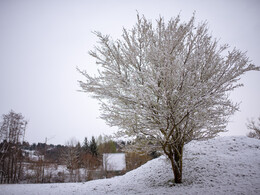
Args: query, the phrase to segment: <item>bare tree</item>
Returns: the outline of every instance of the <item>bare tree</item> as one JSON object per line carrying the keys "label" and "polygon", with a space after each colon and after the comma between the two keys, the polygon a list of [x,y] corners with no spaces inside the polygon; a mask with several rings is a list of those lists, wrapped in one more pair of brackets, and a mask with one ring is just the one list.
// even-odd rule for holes
{"label": "bare tree", "polygon": [[22,172],[22,159],[23,157],[22,152],[20,147],[22,142],[24,138],[27,122],[22,115],[11,110],[8,114],[3,115],[3,120],[1,124],[0,131],[0,150],[1,148],[0,156],[0,168],[1,172],[0,177],[1,183],[17,183],[19,180],[21,176]]}
{"label": "bare tree", "polygon": [[247,135],[248,137],[260,139],[260,117],[258,117],[258,121],[256,121],[252,119],[248,121],[247,126],[248,129],[251,130]]}
{"label": "bare tree", "polygon": [[137,16],[137,23],[131,30],[123,29],[122,39],[113,41],[108,35],[103,35],[99,32],[95,32],[100,44],[88,53],[97,60],[99,76],[91,76],[85,71],[79,70],[85,77],[86,81],[79,81],[82,91],[90,93],[101,102],[102,116],[110,126],[117,126],[121,129],[117,134],[145,138],[149,142],[159,143],[160,147],[170,160],[175,178],[176,183],[182,183],[182,161],[184,145],[192,140],[206,139],[215,137],[220,132],[224,132],[229,118],[238,108],[238,104],[232,102],[229,98],[229,92],[242,85],[237,82],[245,72],[260,68],[250,63],[245,53],[235,49],[228,51],[228,45],[219,45],[217,40],[212,38],[208,31],[206,23],[195,24],[195,15],[186,23],[180,23],[180,15],[166,23],[162,17],[158,19],[155,26],[144,17]]}
{"label": "bare tree", "polygon": [[79,154],[77,150],[78,148],[76,146],[78,142],[76,139],[72,138],[70,140],[66,142],[66,147],[64,151],[63,152],[62,157],[63,161],[67,167],[70,173],[70,182],[75,182],[77,179],[77,174],[79,174],[75,171],[80,167],[78,165],[79,161]]}

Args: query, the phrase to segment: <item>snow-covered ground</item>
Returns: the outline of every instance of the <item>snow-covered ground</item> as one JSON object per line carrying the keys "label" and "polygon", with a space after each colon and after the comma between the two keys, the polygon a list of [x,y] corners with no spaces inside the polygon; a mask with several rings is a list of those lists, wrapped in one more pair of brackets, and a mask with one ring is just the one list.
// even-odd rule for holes
{"label": "snow-covered ground", "polygon": [[57,194],[139,194],[175,194],[179,195],[188,194],[243,194],[247,195],[256,194],[260,195],[260,140],[253,139],[246,137],[220,137],[206,141],[193,141],[185,146],[184,157],[183,184],[173,185],[171,182],[173,176],[169,162],[163,156],[154,160],[148,162],[139,168],[120,176],[109,179],[104,179],[92,181],[84,183],[71,183],[49,184],[14,184],[0,185],[0,194]]}

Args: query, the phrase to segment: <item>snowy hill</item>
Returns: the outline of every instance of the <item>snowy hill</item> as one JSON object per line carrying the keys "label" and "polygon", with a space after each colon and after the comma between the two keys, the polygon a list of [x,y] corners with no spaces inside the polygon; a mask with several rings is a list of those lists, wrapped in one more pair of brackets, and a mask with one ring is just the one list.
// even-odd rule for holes
{"label": "snowy hill", "polygon": [[184,157],[183,184],[174,185],[170,182],[173,176],[170,164],[164,156],[148,162],[142,166],[124,175],[109,179],[96,180],[84,183],[47,184],[20,184],[0,185],[0,194],[91,194],[178,194],[244,194],[248,195],[253,194],[260,194],[260,140],[253,139],[246,137],[221,137],[205,141],[193,141],[185,146]]}

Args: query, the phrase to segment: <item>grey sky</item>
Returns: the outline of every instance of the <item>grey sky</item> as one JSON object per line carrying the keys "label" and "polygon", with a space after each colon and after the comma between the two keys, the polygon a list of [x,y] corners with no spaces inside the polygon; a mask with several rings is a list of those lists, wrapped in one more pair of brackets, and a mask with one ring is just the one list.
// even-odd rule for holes
{"label": "grey sky", "polygon": [[[25,139],[30,142],[44,142],[45,137],[50,138],[49,143],[62,144],[72,137],[82,141],[85,136],[104,134],[110,134],[115,131],[116,127],[110,128],[99,118],[99,109],[97,101],[92,99],[86,94],[78,92],[77,80],[83,79],[76,70],[76,66],[91,72],[95,72],[95,61],[87,53],[96,44],[97,38],[90,32],[96,30],[106,34],[110,34],[114,39],[119,38],[122,32],[122,27],[131,28],[136,21],[136,9],[141,14],[154,21],[159,15],[163,16],[166,20],[180,13],[182,20],[188,21],[195,9],[197,21],[207,20],[213,36],[221,39],[220,43],[227,43],[245,51],[254,64],[260,65],[259,47],[260,43],[259,33],[260,29],[259,15],[260,1],[246,0],[217,0],[185,0],[176,1],[164,0],[131,0],[126,1],[110,0],[76,0],[72,1],[62,0],[0,0],[0,114],[6,114],[12,109],[17,112],[21,112],[29,121]],[[233,116],[228,127],[230,131],[224,135],[244,135],[248,132],[245,125],[247,118],[260,116],[260,72],[252,72],[242,77],[241,81],[245,86],[233,92],[231,96],[234,101],[241,102],[240,111]]]}

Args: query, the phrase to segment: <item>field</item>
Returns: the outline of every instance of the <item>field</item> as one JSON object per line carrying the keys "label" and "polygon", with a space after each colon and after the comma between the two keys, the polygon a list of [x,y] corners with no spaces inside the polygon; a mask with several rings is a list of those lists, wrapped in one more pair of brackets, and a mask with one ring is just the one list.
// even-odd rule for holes
{"label": "field", "polygon": [[123,175],[108,179],[103,179],[82,183],[65,183],[43,184],[5,184],[0,186],[0,194],[34,194],[69,194],[127,194],[189,194],[238,194],[255,195],[260,194],[260,140],[244,137],[221,137],[205,141],[193,141],[185,146],[183,172],[183,183],[177,185],[172,182],[173,176],[170,164],[164,156],[158,158],[150,161],[138,168]]}

